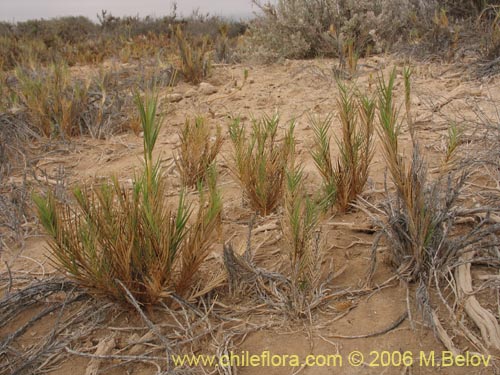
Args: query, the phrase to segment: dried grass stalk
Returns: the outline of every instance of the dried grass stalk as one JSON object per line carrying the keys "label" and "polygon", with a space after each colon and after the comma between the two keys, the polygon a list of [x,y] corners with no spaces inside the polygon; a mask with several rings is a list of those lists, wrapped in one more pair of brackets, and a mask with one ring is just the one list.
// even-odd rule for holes
{"label": "dried grass stalk", "polygon": [[178,46],[179,54],[181,58],[181,72],[187,81],[196,84],[200,83],[205,77],[207,77],[210,71],[211,63],[209,51],[209,44],[207,38],[203,38],[201,42],[198,46],[192,41],[189,40],[184,34],[180,25],[177,25],[174,30],[173,34]]}

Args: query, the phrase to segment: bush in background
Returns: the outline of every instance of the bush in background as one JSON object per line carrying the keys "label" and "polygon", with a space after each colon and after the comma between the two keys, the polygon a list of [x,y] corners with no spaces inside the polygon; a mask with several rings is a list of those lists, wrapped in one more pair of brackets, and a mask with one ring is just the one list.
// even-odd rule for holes
{"label": "bush in background", "polygon": [[363,56],[373,52],[381,52],[398,46],[411,44],[411,51],[418,50],[436,52],[446,52],[455,47],[464,32],[469,32],[480,13],[497,3],[496,1],[406,0],[384,0],[380,1],[358,0],[281,0],[272,3],[253,0],[263,13],[250,23],[247,42],[242,48],[242,53],[251,54],[262,61],[267,62],[283,58],[309,58],[322,56],[343,58],[346,52],[346,45],[353,44],[358,55]]}

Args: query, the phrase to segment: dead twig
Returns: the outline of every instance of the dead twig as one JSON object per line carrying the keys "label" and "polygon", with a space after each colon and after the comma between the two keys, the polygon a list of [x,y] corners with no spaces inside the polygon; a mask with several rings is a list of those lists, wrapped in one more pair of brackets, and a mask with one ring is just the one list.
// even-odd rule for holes
{"label": "dead twig", "polygon": [[379,331],[367,334],[351,336],[339,335],[336,334],[327,336],[330,338],[351,339],[357,339],[373,337],[379,336],[387,333],[393,330],[403,323],[403,321],[408,317],[408,313],[406,310],[398,319],[389,326]]}
{"label": "dead twig", "polygon": [[123,289],[126,293],[127,299],[133,306],[139,314],[145,323],[151,330],[160,340],[164,344],[167,354],[172,351],[171,347],[171,343],[163,336],[155,324],[151,322],[151,321],[146,315],[141,308],[136,300],[131,293],[120,280],[115,280]]}

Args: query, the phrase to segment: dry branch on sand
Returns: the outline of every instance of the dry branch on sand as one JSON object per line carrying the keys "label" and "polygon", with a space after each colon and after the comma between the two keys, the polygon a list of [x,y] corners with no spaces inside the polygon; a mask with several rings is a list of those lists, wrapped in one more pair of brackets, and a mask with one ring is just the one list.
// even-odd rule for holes
{"label": "dry branch on sand", "polygon": [[[85,373],[93,374],[113,368],[140,363],[155,367],[158,371],[170,369],[170,354],[182,353],[181,348],[195,345],[219,331],[223,321],[211,314],[214,307],[205,305],[193,306],[180,298],[176,297],[182,304],[176,312],[165,305],[162,308],[163,313],[171,317],[172,323],[167,327],[176,327],[175,331],[155,324],[150,320],[129,291],[125,289],[124,293],[141,317],[145,326],[139,328],[143,332],[147,332],[143,337],[150,336],[147,347],[141,347],[140,353],[133,353],[134,339],[122,349],[117,348],[118,343],[115,339],[116,332],[107,327],[113,322],[113,317],[124,313],[123,309],[118,313],[115,303],[104,303],[93,299],[70,281],[58,279],[48,279],[40,281],[32,280],[28,286],[23,287],[16,282],[14,287],[21,289],[0,299],[0,314],[6,317],[5,324],[16,324],[19,314],[32,307],[44,307],[41,311],[0,341],[0,375],[35,373],[51,371],[70,356],[78,356],[90,359]],[[107,338],[100,340],[97,347],[86,347],[87,338],[94,333],[99,337],[103,330],[107,331]],[[19,343],[23,335],[35,329],[39,337],[37,342],[28,345]],[[197,372],[197,368],[178,367],[175,373],[186,374]],[[50,329],[46,332],[40,330],[38,325],[48,319]],[[134,328],[124,326],[120,331],[133,337]],[[234,318],[234,325],[238,326],[239,320]]]}
{"label": "dry branch on sand", "polygon": [[[56,279],[47,279],[49,280],[36,281],[16,292],[9,294],[0,300],[0,315],[4,318],[0,324],[4,327],[18,319],[20,313],[32,307],[46,304],[45,308],[33,316],[25,323],[0,341],[0,374],[14,374],[35,373],[52,366],[57,362],[57,358],[65,346],[78,341],[89,334],[105,319],[106,311],[111,307],[109,303],[98,306],[94,303],[89,303],[89,296],[81,291],[75,284],[66,280]],[[56,319],[51,330],[44,336],[31,345],[20,348],[17,342],[20,338],[41,320],[47,318],[56,312]],[[53,296],[61,293],[66,296],[62,299],[56,299],[51,303],[45,303]],[[72,330],[72,334],[68,335],[67,330]]]}

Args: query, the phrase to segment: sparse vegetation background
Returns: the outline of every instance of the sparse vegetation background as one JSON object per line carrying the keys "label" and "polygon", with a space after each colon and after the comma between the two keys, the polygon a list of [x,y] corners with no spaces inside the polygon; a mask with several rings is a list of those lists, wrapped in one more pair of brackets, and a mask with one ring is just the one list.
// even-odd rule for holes
{"label": "sparse vegetation background", "polygon": [[478,57],[490,59],[498,58],[498,2],[492,1],[402,0],[365,1],[337,0],[280,0],[273,2],[253,0],[253,3],[263,12],[249,25],[247,45],[256,59],[269,62],[289,58],[338,57],[340,66],[345,68],[353,56],[368,56],[373,53],[390,52],[403,50],[413,56],[422,56],[430,54],[451,59],[458,57],[464,52],[464,47],[472,45]]}
{"label": "sparse vegetation background", "polygon": [[[500,80],[500,2],[491,0],[278,0],[273,2],[250,0],[257,12],[252,19],[241,21],[196,12],[182,19],[173,11],[164,17],[116,17],[103,10],[95,22],[80,16],[0,24],[0,374],[65,373],[81,368],[86,375],[123,373],[152,374],[255,374],[264,370],[204,364],[175,366],[168,355],[202,353],[221,358],[231,352],[288,349],[298,353],[388,350],[439,353],[443,348],[455,354],[491,355],[491,366],[482,370],[498,373],[500,345],[499,249],[500,227]],[[329,368],[285,367],[282,373],[321,373]],[[470,368],[442,368],[443,374],[470,374]],[[414,373],[416,367],[395,368],[398,373]],[[420,368],[423,375],[436,370]]]}

